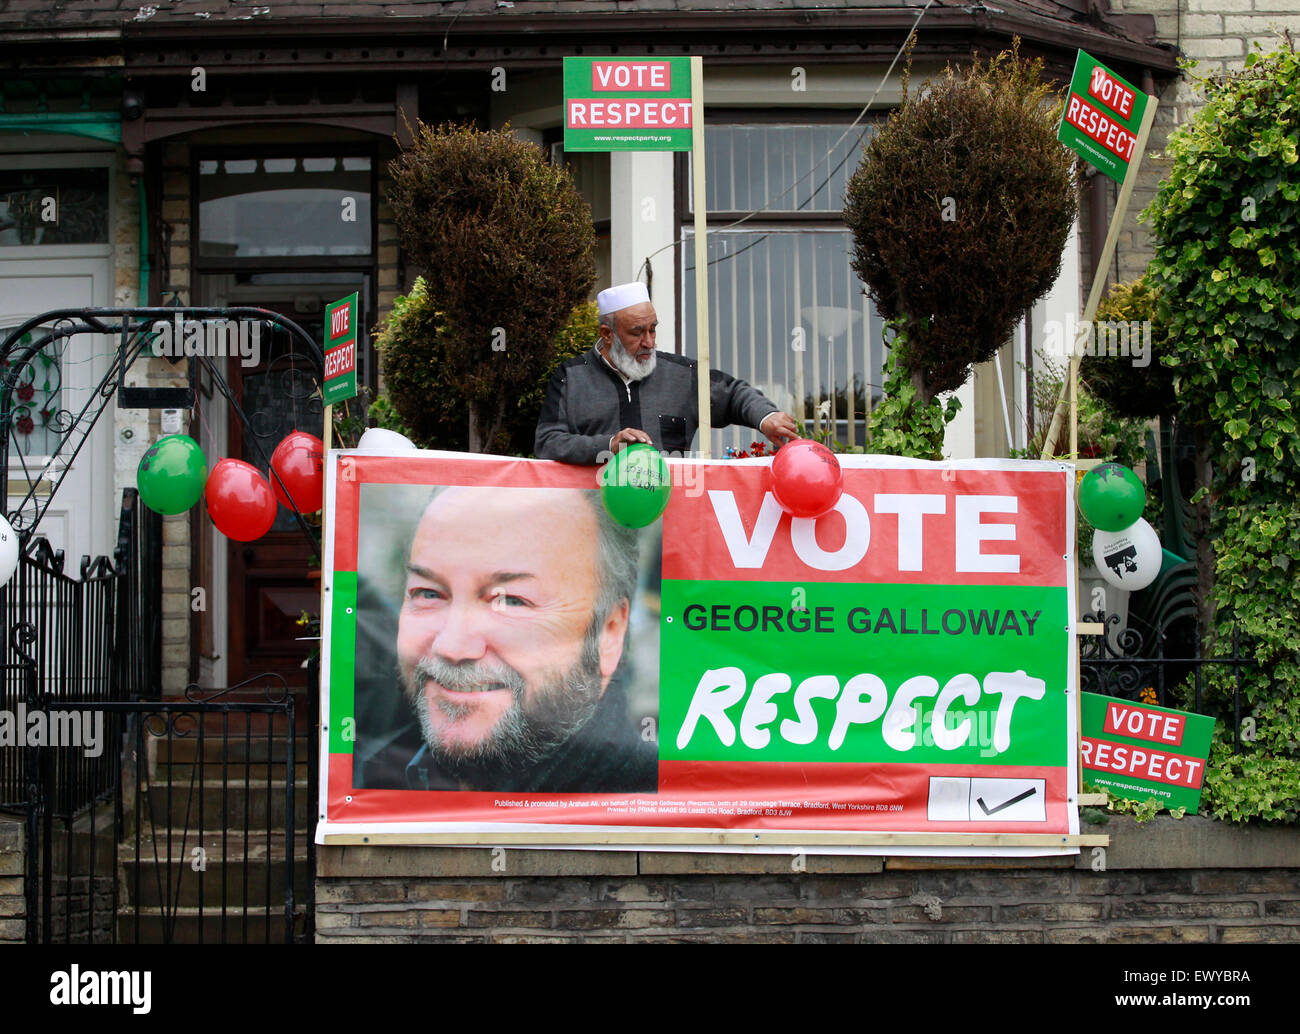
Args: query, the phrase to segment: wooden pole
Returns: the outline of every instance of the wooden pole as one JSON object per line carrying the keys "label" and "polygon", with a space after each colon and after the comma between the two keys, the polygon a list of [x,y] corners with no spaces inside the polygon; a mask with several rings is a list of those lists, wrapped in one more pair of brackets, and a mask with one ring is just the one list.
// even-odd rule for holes
{"label": "wooden pole", "polygon": [[[326,580],[324,576],[325,530],[325,523],[322,518],[319,564],[321,569],[320,590],[320,600],[318,614],[318,627],[323,631],[326,614]],[[324,463],[328,465],[328,454],[332,447],[332,405],[327,404],[323,411],[323,438]],[[328,661],[322,650],[319,655],[320,664],[323,668]],[[323,633],[320,641],[323,643]]]}
{"label": "wooden pole", "polygon": [[1042,459],[1052,458],[1055,451],[1055,443],[1065,411],[1068,396],[1071,425],[1070,440],[1071,455],[1077,458],[1077,378],[1081,355],[1080,342],[1087,326],[1093,321],[1103,291],[1112,253],[1136,182],[1158,104],[1154,96],[1148,95],[1147,102],[1135,141],[1134,156],[1121,187],[1101,255],[1083,313],[1080,326],[1080,335],[1071,345],[1071,357],[1066,380],[1062,388],[1044,444]]}
{"label": "wooden pole", "polygon": [[711,421],[709,315],[708,301],[707,222],[705,180],[705,142],[702,57],[691,56],[692,102],[692,164],[694,223],[694,248],[696,279],[697,349],[697,393],[700,449],[699,454],[704,459],[711,459]]}

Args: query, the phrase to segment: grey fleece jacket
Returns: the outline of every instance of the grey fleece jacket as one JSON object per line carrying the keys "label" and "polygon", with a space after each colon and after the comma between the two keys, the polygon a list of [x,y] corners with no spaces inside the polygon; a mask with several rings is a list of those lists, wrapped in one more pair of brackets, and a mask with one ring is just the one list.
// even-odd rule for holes
{"label": "grey fleece jacket", "polygon": [[[626,385],[593,345],[591,350],[564,363],[551,378],[536,428],[535,445],[536,457],[581,465],[595,465],[609,448],[610,438],[625,427],[635,427],[649,434],[656,448],[669,453],[683,453],[689,450],[699,424],[697,398],[697,361],[670,353],[658,352],[655,371],[646,378]],[[710,371],[712,427],[739,424],[755,428],[778,407],[750,384],[715,369]]]}

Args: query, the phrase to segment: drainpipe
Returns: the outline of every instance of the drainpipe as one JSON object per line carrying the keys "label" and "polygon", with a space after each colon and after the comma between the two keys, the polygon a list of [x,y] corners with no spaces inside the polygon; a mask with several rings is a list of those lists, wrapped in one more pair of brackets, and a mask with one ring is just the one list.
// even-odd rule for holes
{"label": "drainpipe", "polygon": [[139,216],[138,239],[139,256],[138,261],[138,305],[147,307],[149,298],[149,278],[151,270],[148,255],[148,215],[144,159],[146,147],[145,132],[145,100],[142,92],[128,83],[124,90],[121,108],[121,142],[126,154],[126,170],[132,185],[137,186]]}
{"label": "drainpipe", "polygon": [[1107,257],[1102,254],[1104,244],[1108,229],[1106,186],[1107,178],[1099,173],[1095,167],[1090,165],[1086,173],[1090,181],[1090,210],[1089,214],[1091,274],[1095,277],[1103,267],[1103,262],[1108,266]]}
{"label": "drainpipe", "polygon": [[143,175],[137,182],[139,215],[138,240],[139,257],[138,262],[138,305],[146,307],[149,303],[149,284],[151,272],[149,253],[147,198]]}

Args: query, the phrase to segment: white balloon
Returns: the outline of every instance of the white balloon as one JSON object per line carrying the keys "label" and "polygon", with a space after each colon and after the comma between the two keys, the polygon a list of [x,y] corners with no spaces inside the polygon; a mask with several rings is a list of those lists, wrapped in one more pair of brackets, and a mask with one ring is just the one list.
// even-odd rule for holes
{"label": "white balloon", "polygon": [[1112,532],[1097,530],[1094,535],[1092,552],[1094,563],[1104,580],[1117,588],[1134,591],[1144,589],[1154,581],[1163,563],[1163,552],[1158,536],[1148,522],[1139,518],[1134,524],[1120,531]]}
{"label": "white balloon", "polygon": [[17,568],[19,560],[19,538],[5,517],[0,514],[0,586],[7,584],[14,574]]}
{"label": "white balloon", "polygon": [[356,447],[361,450],[384,452],[391,452],[417,449],[416,445],[403,435],[385,428],[373,427],[366,430],[362,435]]}

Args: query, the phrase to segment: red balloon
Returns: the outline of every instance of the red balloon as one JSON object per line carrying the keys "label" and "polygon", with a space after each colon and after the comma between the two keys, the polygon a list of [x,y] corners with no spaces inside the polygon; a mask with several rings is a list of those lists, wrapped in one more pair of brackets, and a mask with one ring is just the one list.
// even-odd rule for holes
{"label": "red balloon", "polygon": [[293,509],[296,502],[299,513],[306,514],[314,513],[322,509],[324,485],[323,469],[324,449],[322,441],[307,432],[294,431],[279,443],[271,456],[271,469],[279,478],[271,477],[270,482],[276,497],[286,507]]}
{"label": "red balloon", "polygon": [[205,486],[205,497],[209,515],[217,529],[229,538],[238,541],[252,541],[265,535],[273,525],[277,514],[277,503],[269,484],[256,468],[246,462],[230,458],[223,458],[213,467]]}
{"label": "red balloon", "polygon": [[826,446],[811,440],[799,439],[782,446],[776,453],[771,466],[772,492],[780,506],[794,517],[815,518],[827,513],[835,506],[843,490],[843,474],[836,457]]}

